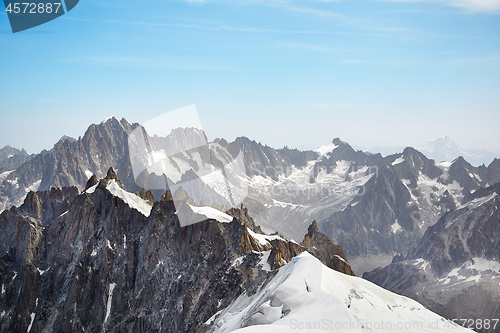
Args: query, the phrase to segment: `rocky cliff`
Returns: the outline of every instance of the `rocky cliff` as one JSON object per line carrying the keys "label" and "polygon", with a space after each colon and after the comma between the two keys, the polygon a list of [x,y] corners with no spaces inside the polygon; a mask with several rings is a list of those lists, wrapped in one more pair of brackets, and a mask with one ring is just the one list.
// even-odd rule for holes
{"label": "rocky cliff", "polygon": [[144,191],[135,194],[126,192],[111,168],[100,182],[93,176],[87,183],[86,190],[80,193],[75,187],[29,193],[22,205],[3,212],[0,216],[0,330],[15,332],[75,332],[129,331],[142,332],[194,332],[209,329],[204,323],[214,314],[228,305],[243,292],[251,295],[257,287],[275,275],[277,269],[303,251],[312,250],[326,265],[352,275],[341,249],[333,245],[314,227],[301,245],[285,240],[280,235],[264,235],[255,224],[244,207],[228,211],[231,217],[224,222],[212,219],[184,227],[180,226],[171,194],[167,193],[160,201],[152,201],[152,194]]}

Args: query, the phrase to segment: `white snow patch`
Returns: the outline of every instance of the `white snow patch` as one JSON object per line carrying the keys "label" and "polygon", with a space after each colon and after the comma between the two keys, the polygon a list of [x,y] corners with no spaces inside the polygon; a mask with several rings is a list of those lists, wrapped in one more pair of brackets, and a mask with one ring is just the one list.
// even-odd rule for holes
{"label": "white snow patch", "polygon": [[93,249],[92,253],[91,254],[92,258],[93,257],[97,255],[97,249]]}
{"label": "white snow patch", "polygon": [[17,273],[18,272],[14,271],[14,275],[12,279],[13,280],[17,277]]}
{"label": "white snow patch", "polygon": [[1,294],[4,294],[5,292],[5,287],[3,283],[1,289]]}
{"label": "white snow patch", "polygon": [[41,179],[37,181],[30,186],[26,189],[26,192],[30,192],[31,191],[36,192],[40,186],[42,180]]}
{"label": "white snow patch", "polygon": [[241,264],[243,261],[243,256],[237,258],[232,262],[231,267],[235,267],[241,265]]}
{"label": "white snow patch", "polygon": [[443,173],[440,178],[445,181],[448,179],[449,175],[449,168],[451,167],[452,163],[453,162],[439,162],[441,163],[436,163],[436,166],[440,168],[443,172]]}
{"label": "white snow patch", "polygon": [[397,219],[394,224],[391,225],[391,228],[393,233],[397,233],[397,232],[402,230],[402,228],[398,222]]}
{"label": "white snow patch", "polygon": [[331,152],[339,146],[332,143],[330,144],[321,146],[313,151],[316,152],[321,156],[324,156]]}
{"label": "white snow patch", "polygon": [[37,267],[37,270],[39,273],[41,277],[48,269],[46,270],[41,270],[41,269]]}
{"label": "white snow patch", "polygon": [[218,221],[223,223],[227,223],[232,222],[233,218],[233,217],[214,208],[206,206],[202,207],[200,207],[189,205],[193,212],[197,214],[203,215],[210,219],[214,219]]}
{"label": "white snow patch", "polygon": [[402,156],[400,156],[400,157],[396,159],[396,160],[391,163],[394,166],[401,163],[405,161],[404,157]]}
{"label": "white snow patch", "polygon": [[474,269],[480,271],[485,271],[490,270],[496,272],[500,272],[500,262],[491,260],[488,260],[484,258],[479,257],[475,257],[470,261],[468,262],[466,268],[470,269]]}
{"label": "white snow patch", "polygon": [[470,210],[474,209],[495,198],[496,196],[497,198],[497,194],[498,193],[494,192],[490,194],[490,195],[472,200],[464,204],[459,206],[459,208],[463,208],[466,207]]}
{"label": "white snow patch", "polygon": [[109,192],[114,195],[121,198],[126,203],[132,208],[137,210],[145,216],[149,216],[151,212],[152,205],[143,199],[136,195],[128,192],[124,190],[118,185],[114,179],[111,179],[108,183],[107,187],[106,187]]}
{"label": "white snow patch", "polygon": [[31,321],[27,329],[27,332],[30,332],[35,318],[35,313],[31,313]]}
{"label": "white snow patch", "polygon": [[458,207],[464,196],[462,192],[463,188],[455,179],[451,184],[444,185],[437,180],[440,178],[431,179],[424,174],[420,173],[417,183],[424,200],[426,200],[429,205],[434,205],[431,199],[431,193],[433,193],[439,197],[447,190],[454,200]]}
{"label": "white snow patch", "polygon": [[418,258],[417,260],[416,258],[414,265],[419,266],[419,269],[424,270],[430,265],[430,262],[422,258]]}
{"label": "white snow patch", "polygon": [[69,211],[66,211],[59,216],[61,217],[67,214]]}
{"label": "white snow patch", "polygon": [[106,323],[109,317],[111,309],[112,300],[113,292],[116,286],[116,283],[111,283],[109,286],[108,298],[107,300],[106,313],[104,321],[104,323]]}
{"label": "white snow patch", "polygon": [[272,199],[274,206],[278,206],[282,208],[291,207],[291,208],[306,207],[303,205],[301,205],[290,203],[285,202]]}
{"label": "white snow patch", "polygon": [[262,245],[264,246],[268,244],[270,242],[268,241],[276,240],[280,240],[285,241],[284,239],[279,236],[275,235],[271,236],[266,235],[258,234],[252,231],[251,229],[247,228],[248,231],[250,235]]}
{"label": "white snow patch", "polygon": [[263,270],[268,272],[271,271],[271,268],[268,262],[269,257],[271,252],[271,250],[269,250],[264,252],[261,259],[257,266],[260,266],[262,269]]}
{"label": "white snow patch", "polygon": [[85,170],[84,172],[88,180],[89,179],[93,176],[93,173],[89,170]]}
{"label": "white snow patch", "polygon": [[165,265],[165,261],[163,260],[161,260],[156,264],[155,269],[157,269],[161,266]]}
{"label": "white snow patch", "polygon": [[112,251],[114,251],[114,249],[113,249],[109,240],[106,240],[107,247]]}
{"label": "white snow patch", "polygon": [[4,180],[14,186],[14,190],[15,189],[19,188],[18,179],[19,178],[16,178],[12,180]]}
{"label": "white snow patch", "polygon": [[98,184],[96,184],[92,186],[85,191],[83,192],[89,194],[90,194],[94,193],[96,188],[97,188]]}
{"label": "white snow patch", "polygon": [[343,258],[338,255],[334,255],[335,257],[347,264],[347,261]]}
{"label": "white snow patch", "polygon": [[11,173],[15,170],[10,170],[12,171],[8,171],[1,173],[0,174],[0,183],[2,183],[8,176],[9,174],[10,176],[10,172]]}

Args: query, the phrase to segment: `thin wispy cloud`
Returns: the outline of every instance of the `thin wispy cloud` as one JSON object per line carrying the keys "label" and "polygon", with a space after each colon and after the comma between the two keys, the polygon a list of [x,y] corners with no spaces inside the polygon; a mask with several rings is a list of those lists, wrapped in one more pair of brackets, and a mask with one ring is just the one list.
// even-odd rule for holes
{"label": "thin wispy cloud", "polygon": [[104,21],[71,17],[67,17],[67,19],[82,21],[115,24],[146,26],[167,27],[172,27],[216,31],[246,32],[249,33],[263,33],[286,34],[302,34],[306,35],[310,34],[327,35],[347,35],[370,36],[392,36],[388,33],[353,32],[351,31],[305,30],[288,30],[272,29],[249,27],[215,26],[207,26],[192,24],[165,23],[161,23],[138,21],[128,21],[108,20]]}
{"label": "thin wispy cloud", "polygon": [[343,49],[327,47],[321,45],[315,44],[304,43],[290,42],[280,42],[277,44],[279,47],[283,47],[287,48],[305,50],[309,51],[330,52],[345,52],[348,50]]}
{"label": "thin wispy cloud", "polygon": [[136,56],[105,56],[94,56],[69,58],[67,61],[81,65],[102,66],[106,67],[121,68],[147,70],[205,70],[215,71],[233,70],[227,66],[222,66],[208,62],[204,59],[177,57],[164,57],[156,58]]}
{"label": "thin wispy cloud", "polygon": [[486,55],[486,56],[466,58],[460,59],[456,59],[450,60],[446,62],[447,65],[460,66],[468,66],[484,68],[488,68],[495,67],[500,68],[500,55]]}
{"label": "thin wispy cloud", "polygon": [[[275,8],[290,12],[302,14],[313,17],[328,19],[343,26],[349,26],[358,30],[379,31],[388,32],[392,33],[412,30],[405,27],[388,27],[380,26],[361,18],[327,9],[312,8],[306,4],[330,3],[341,2],[345,0],[308,0],[304,1],[282,0],[272,0],[268,1],[252,0],[238,0],[234,1],[227,1],[244,5],[258,4],[263,6]],[[183,0],[187,2],[192,2],[192,0]],[[207,2],[209,0],[203,0],[203,2]]]}
{"label": "thin wispy cloud", "polygon": [[470,12],[500,14],[500,0],[384,0],[382,1],[401,2],[437,2],[448,6],[457,7],[464,9]]}
{"label": "thin wispy cloud", "polygon": [[340,61],[340,63],[345,64],[357,64],[365,62],[366,61],[351,59],[350,60],[346,60]]}

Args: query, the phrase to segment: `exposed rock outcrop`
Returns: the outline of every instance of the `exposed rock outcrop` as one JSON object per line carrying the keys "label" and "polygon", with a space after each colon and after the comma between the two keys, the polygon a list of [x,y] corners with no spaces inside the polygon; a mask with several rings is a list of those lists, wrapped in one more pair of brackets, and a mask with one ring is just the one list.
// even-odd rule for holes
{"label": "exposed rock outcrop", "polygon": [[[203,331],[209,327],[203,324],[215,313],[228,305],[243,292],[251,294],[276,274],[276,270],[298,254],[315,246],[315,240],[321,238],[316,229],[305,243],[306,247],[285,240],[278,235],[264,235],[243,207],[228,211],[235,218],[230,222],[221,222],[211,219],[181,228],[169,191],[160,201],[153,202],[150,215],[146,216],[106,189],[111,180],[119,181],[111,168],[105,178],[96,183],[92,176],[87,187],[94,187],[93,191],[78,193],[76,188],[29,193],[23,205],[3,212],[0,217],[0,283],[2,290],[0,297],[0,331],[26,332],[29,326],[33,331],[138,332],[190,332]],[[319,251],[315,253],[329,263],[335,263],[332,253]],[[140,191],[135,200],[151,201],[151,192]]]}

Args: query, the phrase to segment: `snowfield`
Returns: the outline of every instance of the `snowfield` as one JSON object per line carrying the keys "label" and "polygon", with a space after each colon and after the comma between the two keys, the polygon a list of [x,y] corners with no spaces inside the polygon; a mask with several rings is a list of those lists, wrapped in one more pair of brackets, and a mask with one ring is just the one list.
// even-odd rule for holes
{"label": "snowfield", "polygon": [[189,205],[189,206],[194,213],[206,216],[209,219],[214,219],[220,222],[224,223],[228,223],[232,222],[233,218],[233,217],[214,208],[206,206],[202,207],[200,207]]}
{"label": "snowfield", "polygon": [[326,267],[317,259],[308,253],[304,252],[282,267],[274,278],[253,295],[242,294],[232,304],[210,320],[214,323],[213,332],[240,332],[244,333],[285,332],[410,332],[473,332],[458,326],[428,310],[416,301],[390,292],[364,279],[343,274]]}
{"label": "snowfield", "polygon": [[[109,192],[115,196],[119,197],[132,208],[137,210],[145,216],[149,216],[151,212],[152,205],[145,200],[133,193],[128,192],[124,190],[118,185],[114,179],[109,181],[109,182],[106,188]],[[96,187],[97,184],[87,190],[87,193],[93,193],[95,190],[94,186]]]}

